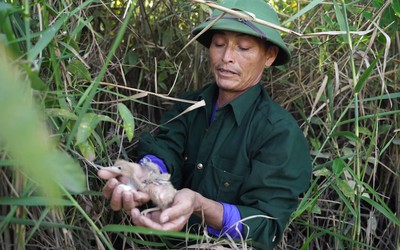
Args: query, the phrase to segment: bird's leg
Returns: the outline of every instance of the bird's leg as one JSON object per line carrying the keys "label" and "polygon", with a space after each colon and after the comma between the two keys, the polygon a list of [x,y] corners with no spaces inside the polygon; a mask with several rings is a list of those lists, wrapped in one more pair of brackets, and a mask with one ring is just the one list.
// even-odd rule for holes
{"label": "bird's leg", "polygon": [[141,210],[141,215],[146,216],[147,216],[148,213],[161,210],[161,208],[159,207],[152,207],[154,208],[149,208],[142,211]]}

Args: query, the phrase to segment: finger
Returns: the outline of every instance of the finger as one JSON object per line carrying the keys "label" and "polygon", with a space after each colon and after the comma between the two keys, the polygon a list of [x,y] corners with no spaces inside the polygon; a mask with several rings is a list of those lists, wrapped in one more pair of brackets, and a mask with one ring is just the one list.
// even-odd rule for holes
{"label": "finger", "polygon": [[138,203],[141,205],[145,204],[146,203],[150,200],[150,197],[148,193],[146,193],[138,191],[133,193],[133,199]]}
{"label": "finger", "polygon": [[102,192],[106,199],[110,199],[112,195],[115,188],[116,187],[120,184],[118,180],[114,178],[110,179],[109,179],[104,187]]}
{"label": "finger", "polygon": [[102,169],[98,171],[97,174],[101,179],[103,179],[107,180],[113,178],[114,178],[119,175],[111,172],[112,171],[109,171]]}
{"label": "finger", "polygon": [[157,223],[151,219],[141,214],[139,210],[135,208],[131,210],[131,216],[133,224],[137,226],[141,226],[158,230],[163,230],[163,226],[158,223]]}
{"label": "finger", "polygon": [[132,218],[132,219],[137,217],[140,216],[140,210],[137,208],[133,208],[132,210],[131,208],[130,214]]}
{"label": "finger", "polygon": [[188,207],[182,204],[178,204],[164,210],[161,214],[160,217],[160,222],[162,223],[166,223],[166,222],[175,220],[184,215],[188,214],[188,216],[190,216],[192,209],[191,211],[191,207]]}
{"label": "finger", "polygon": [[113,192],[112,193],[110,201],[110,205],[113,210],[116,211],[120,210],[122,207],[122,194],[125,190],[124,185],[119,185],[115,187]]}
{"label": "finger", "polygon": [[133,193],[128,191],[123,191],[125,192],[122,192],[123,207],[125,211],[129,211],[139,205],[138,203],[134,201],[133,197]]}
{"label": "finger", "polygon": [[129,211],[134,208],[142,205],[148,202],[150,199],[149,195],[146,193],[141,192],[133,189],[126,189],[126,187],[124,187],[124,191],[122,192],[122,196],[123,208],[127,211]]}
{"label": "finger", "polygon": [[163,229],[163,230],[170,231],[180,231],[186,224],[188,220],[188,217],[186,217],[182,215],[183,216],[180,216],[176,219],[163,224],[161,224]]}

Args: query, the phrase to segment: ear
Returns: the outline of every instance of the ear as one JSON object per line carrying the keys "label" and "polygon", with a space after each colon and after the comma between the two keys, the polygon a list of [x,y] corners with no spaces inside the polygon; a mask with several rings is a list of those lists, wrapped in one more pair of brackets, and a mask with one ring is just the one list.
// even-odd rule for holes
{"label": "ear", "polygon": [[266,57],[265,66],[268,67],[272,65],[276,58],[278,54],[279,50],[280,49],[276,46],[269,46],[267,49],[266,53]]}

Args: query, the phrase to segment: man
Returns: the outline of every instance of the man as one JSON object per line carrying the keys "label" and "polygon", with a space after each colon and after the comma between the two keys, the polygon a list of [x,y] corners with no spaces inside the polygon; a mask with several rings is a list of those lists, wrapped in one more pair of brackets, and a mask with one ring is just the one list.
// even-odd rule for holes
{"label": "man", "polygon": [[[298,196],[307,189],[310,180],[311,170],[310,156],[305,138],[291,115],[272,100],[260,82],[265,67],[284,64],[290,60],[290,53],[277,30],[226,14],[208,30],[198,38],[199,42],[208,48],[211,68],[216,82],[194,92],[186,94],[183,98],[196,101],[204,100],[206,105],[179,117],[162,126],[155,138],[148,133],[141,136],[138,146],[138,157],[156,163],[162,172],[170,173],[172,182],[178,191],[170,207],[162,211],[153,212],[144,217],[137,208],[149,200],[148,194],[140,192],[127,192],[111,172],[99,171],[99,176],[109,180],[103,190],[105,197],[110,199],[112,209],[118,210],[123,208],[130,212],[134,224],[151,228],[165,230],[182,230],[186,224],[193,225],[205,224],[209,233],[216,236],[229,236],[233,238],[247,237],[257,243],[263,248],[270,249],[278,244],[291,214],[298,206]],[[278,17],[275,11],[262,0],[225,0],[221,6],[253,15],[260,19],[279,25]],[[171,111],[165,114],[164,121],[168,121],[187,108],[188,104],[177,103]],[[216,10],[210,19],[201,24],[193,30],[193,35],[197,34],[222,13]],[[138,167],[137,174],[140,178],[145,175],[146,169]]]}

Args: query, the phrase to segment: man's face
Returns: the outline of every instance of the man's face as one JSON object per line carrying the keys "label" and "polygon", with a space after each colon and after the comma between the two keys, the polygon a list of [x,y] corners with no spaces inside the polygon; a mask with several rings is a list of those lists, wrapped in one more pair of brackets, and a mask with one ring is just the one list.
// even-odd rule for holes
{"label": "man's face", "polygon": [[216,31],[212,38],[211,44],[209,48],[209,53],[211,69],[215,77],[216,82],[220,90],[228,92],[237,92],[241,93],[259,82],[263,73],[264,67],[272,64],[276,57],[278,49],[274,46],[272,46],[267,49],[263,41],[255,37],[236,32],[226,31]]}

